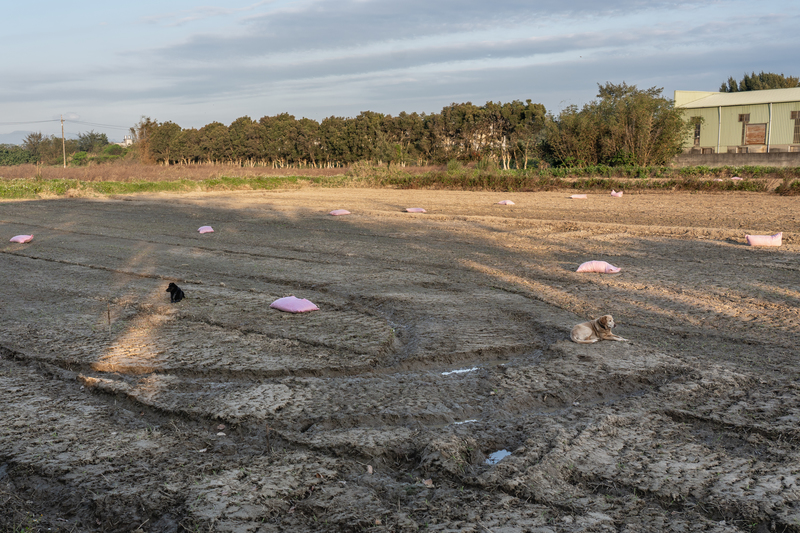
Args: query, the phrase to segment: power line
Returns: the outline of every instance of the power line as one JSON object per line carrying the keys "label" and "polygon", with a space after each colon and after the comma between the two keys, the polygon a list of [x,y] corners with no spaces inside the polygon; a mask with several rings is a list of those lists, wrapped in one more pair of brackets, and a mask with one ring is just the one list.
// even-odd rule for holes
{"label": "power line", "polygon": [[35,121],[19,122],[0,122],[0,126],[17,125],[33,124],[38,123],[55,122],[59,122],[60,119],[52,119],[50,120]]}
{"label": "power line", "polygon": [[[104,124],[88,122],[76,120],[64,119],[65,123],[69,122],[77,124],[99,127],[111,128],[124,130],[126,131],[131,128],[128,126],[121,126]],[[9,122],[0,122],[0,126],[4,126],[21,125],[54,122],[59,122],[61,119],[53,119],[49,120],[33,121]]]}
{"label": "power line", "polygon": [[130,127],[118,126],[105,124],[101,124],[81,121],[75,120],[66,120],[65,118],[65,122],[70,122],[78,124],[100,127],[114,128],[126,130],[126,131],[130,129]]}

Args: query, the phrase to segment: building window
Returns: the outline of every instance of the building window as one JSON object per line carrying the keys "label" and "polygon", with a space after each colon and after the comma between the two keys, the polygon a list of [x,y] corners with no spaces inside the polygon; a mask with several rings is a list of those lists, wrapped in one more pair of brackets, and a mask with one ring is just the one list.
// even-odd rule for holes
{"label": "building window", "polygon": [[742,130],[741,145],[746,145],[746,127],[750,120],[750,113],[747,114],[739,114],[739,122],[743,123]]}
{"label": "building window", "polygon": [[[694,145],[699,147],[700,143],[700,139],[701,123],[699,119],[701,117],[693,117],[694,122],[695,120],[694,133]],[[796,123],[797,125],[797,120]]]}
{"label": "building window", "polygon": [[791,111],[791,118],[794,122],[793,144],[800,144],[800,111]]}

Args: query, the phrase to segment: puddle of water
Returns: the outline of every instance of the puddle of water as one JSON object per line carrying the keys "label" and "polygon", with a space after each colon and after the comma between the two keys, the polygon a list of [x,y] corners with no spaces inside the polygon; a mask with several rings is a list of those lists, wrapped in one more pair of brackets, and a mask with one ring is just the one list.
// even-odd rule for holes
{"label": "puddle of water", "polygon": [[489,455],[489,456],[486,460],[486,464],[494,465],[500,462],[504,458],[512,454],[508,451],[504,449],[495,452]]}
{"label": "puddle of water", "polygon": [[447,375],[460,373],[464,373],[478,370],[478,367],[475,367],[471,368],[465,368],[446,372],[442,372],[441,375]]}

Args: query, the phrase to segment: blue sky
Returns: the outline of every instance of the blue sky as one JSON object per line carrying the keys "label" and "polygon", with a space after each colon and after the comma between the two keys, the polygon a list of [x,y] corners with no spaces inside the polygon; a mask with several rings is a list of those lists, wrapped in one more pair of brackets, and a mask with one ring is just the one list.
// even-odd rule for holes
{"label": "blue sky", "polygon": [[533,100],[555,113],[569,104],[581,105],[595,97],[598,83],[623,81],[643,87],[660,86],[670,98],[675,90],[716,90],[730,75],[740,79],[745,72],[769,71],[799,76],[800,5],[797,1],[683,0],[663,1],[629,0],[567,0],[555,1],[491,0],[267,0],[255,2],[231,0],[218,4],[200,4],[193,0],[68,3],[47,1],[7,5],[0,23],[0,142],[19,142],[26,131],[60,135],[59,116],[64,115],[67,136],[94,129],[117,141],[143,116],[196,128],[217,120],[225,124],[245,115],[255,119],[284,112],[318,120],[330,115],[354,116],[365,109],[394,115],[401,111],[433,113],[452,102]]}

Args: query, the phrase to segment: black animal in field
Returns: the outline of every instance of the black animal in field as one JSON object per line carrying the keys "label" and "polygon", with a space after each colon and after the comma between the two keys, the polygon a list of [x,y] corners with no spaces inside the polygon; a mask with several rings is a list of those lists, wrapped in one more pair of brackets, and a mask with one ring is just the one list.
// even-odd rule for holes
{"label": "black animal in field", "polygon": [[180,302],[178,301],[182,300],[185,296],[184,292],[174,282],[170,282],[166,291],[170,293],[170,299],[171,303]]}

